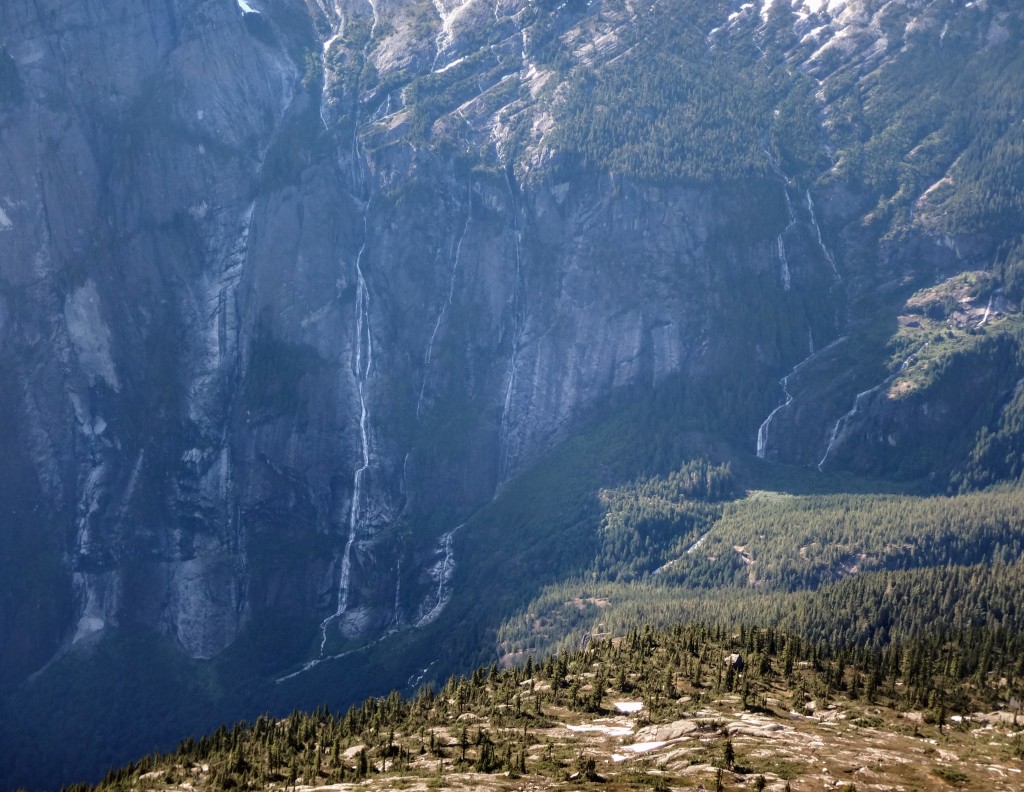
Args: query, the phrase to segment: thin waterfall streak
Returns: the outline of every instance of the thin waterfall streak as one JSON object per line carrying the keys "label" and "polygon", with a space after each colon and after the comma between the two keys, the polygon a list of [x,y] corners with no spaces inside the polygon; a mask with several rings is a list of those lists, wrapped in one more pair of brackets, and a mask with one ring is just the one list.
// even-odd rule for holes
{"label": "thin waterfall streak", "polygon": [[785,376],[779,380],[784,396],[784,401],[773,409],[772,411],[759,427],[757,437],[756,456],[760,459],[767,459],[769,431],[772,423],[778,413],[791,404],[794,398],[788,388],[788,384],[791,378],[806,366],[815,358],[826,353],[847,340],[848,336],[842,336],[816,352],[812,350],[808,357],[801,361]]}
{"label": "thin waterfall streak", "polygon": [[983,316],[978,325],[978,327],[984,326],[988,320],[990,316],[993,300],[993,296],[990,296]]}
{"label": "thin waterfall streak", "polygon": [[837,279],[841,283],[842,279],[838,271],[835,260],[831,252],[827,247],[824,242],[820,226],[817,221],[812,197],[809,187],[805,193],[806,201],[811,223],[816,232],[816,236],[819,247],[825,257]]}
{"label": "thin waterfall streak", "polygon": [[905,370],[930,343],[925,342],[906,358],[901,364],[898,369],[877,385],[856,395],[852,408],[837,420],[830,433],[829,441],[824,454],[817,466],[818,470],[822,473],[825,464],[832,452],[842,432],[853,418],[860,412],[861,404],[866,398],[882,389],[902,374]]}
{"label": "thin waterfall streak", "polygon": [[398,557],[396,564],[396,580],[394,604],[394,616],[395,620],[394,627],[397,628],[400,624],[401,620],[400,615],[400,603],[401,581],[401,557]]}
{"label": "thin waterfall streak", "polygon": [[[351,503],[347,522],[348,534],[342,555],[337,588],[337,603],[334,612],[320,623],[321,636],[318,657],[306,663],[297,671],[277,679],[277,683],[293,678],[327,661],[341,658],[374,645],[377,641],[355,650],[330,655],[326,653],[330,626],[345,614],[348,607],[352,565],[352,554],[360,523],[365,478],[371,464],[370,441],[370,414],[368,406],[365,385],[372,371],[374,351],[370,315],[370,294],[363,269],[363,261],[369,239],[369,214],[373,196],[372,187],[367,178],[367,171],[360,139],[359,97],[357,92],[352,144],[352,194],[366,196],[363,205],[363,239],[355,260],[356,281],[356,321],[353,359],[350,364],[359,402],[360,466],[354,471]],[[326,102],[328,76],[327,57],[332,44],[345,34],[346,18],[338,13],[336,4],[332,19],[333,35],[324,45],[324,83],[320,114],[323,125],[327,129]],[[363,49],[363,63],[367,61],[379,21],[376,3],[370,0],[373,22],[369,38]],[[400,594],[396,590],[396,601]]]}
{"label": "thin waterfall streak", "polygon": [[[373,363],[373,343],[369,317],[370,295],[363,269],[363,261],[369,239],[369,214],[372,201],[372,185],[367,184],[367,176],[360,139],[359,101],[357,96],[352,146],[353,164],[353,191],[367,195],[363,207],[363,239],[355,260],[357,286],[356,295],[356,326],[354,374],[360,412],[359,422],[361,465],[354,473],[346,543],[341,562],[336,609],[334,614],[326,620],[326,624],[336,621],[347,613],[351,580],[352,552],[358,533],[365,477],[370,465],[370,441],[369,412],[364,386],[371,372]],[[377,11],[375,3],[371,0],[370,4],[374,20],[369,38],[363,49],[363,62],[366,62],[377,26]],[[321,658],[326,646],[326,642],[321,649]]]}
{"label": "thin waterfall streak", "polygon": [[509,192],[513,216],[516,261],[514,295],[514,324],[512,349],[501,423],[501,435],[502,447],[500,477],[503,481],[508,473],[510,450],[508,446],[510,413],[515,381],[518,351],[522,330],[524,290],[522,281],[521,236],[515,199],[511,178],[506,170],[506,182]]}
{"label": "thin waterfall streak", "polygon": [[443,596],[443,586],[449,571],[452,558],[452,538],[454,531],[446,537],[444,549],[445,555],[439,580],[437,600],[440,604]]}
{"label": "thin waterfall streak", "polygon": [[435,567],[437,574],[437,590],[435,602],[432,608],[415,623],[415,627],[420,628],[434,621],[444,609],[451,597],[451,590],[449,589],[446,597],[446,587],[450,583],[455,566],[453,537],[465,524],[461,524],[442,537],[443,541],[441,549],[443,556],[441,563]]}
{"label": "thin waterfall streak", "polygon": [[435,342],[445,317],[453,302],[455,286],[461,257],[461,250],[470,226],[472,215],[472,182],[470,182],[468,200],[466,221],[456,247],[446,300],[435,322],[427,347],[424,360],[424,373],[419,396],[417,401],[416,414],[418,420],[421,415],[429,374],[429,366],[431,362]]}
{"label": "thin waterfall streak", "polygon": [[777,250],[781,268],[781,274],[784,291],[790,291],[791,287],[791,275],[790,271],[784,243],[783,236],[780,234],[777,238]]}

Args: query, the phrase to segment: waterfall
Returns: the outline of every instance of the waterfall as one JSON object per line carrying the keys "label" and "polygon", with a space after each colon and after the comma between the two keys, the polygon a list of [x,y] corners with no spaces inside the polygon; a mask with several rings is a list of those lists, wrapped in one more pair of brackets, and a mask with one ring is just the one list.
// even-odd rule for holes
{"label": "waterfall", "polygon": [[456,245],[453,264],[450,276],[447,297],[436,319],[427,347],[424,360],[424,373],[416,408],[416,418],[420,418],[425,397],[429,373],[429,368],[432,358],[435,341],[447,312],[450,308],[454,297],[454,293],[459,267],[463,242],[466,237],[472,217],[472,182],[470,182],[468,191],[466,220],[461,234]]}
{"label": "waterfall", "polygon": [[[306,663],[299,671],[278,680],[282,681],[312,668],[322,662],[339,656],[326,654],[330,626],[344,616],[348,608],[352,571],[352,553],[362,522],[362,512],[366,477],[371,465],[371,429],[367,387],[374,365],[374,348],[370,314],[371,297],[364,270],[364,261],[370,234],[369,221],[373,192],[359,135],[360,128],[359,103],[357,97],[351,147],[352,157],[352,193],[364,196],[362,208],[363,236],[354,264],[356,284],[355,319],[355,335],[349,374],[355,382],[358,403],[360,450],[359,463],[353,474],[351,502],[347,522],[347,535],[337,579],[337,597],[334,612],[320,623],[321,636],[318,657]],[[374,24],[363,50],[363,63],[367,61],[378,23],[376,4],[370,1]],[[339,15],[333,37],[324,44],[325,56],[330,46],[344,33],[345,19]],[[327,123],[321,103],[321,121]],[[325,97],[327,69],[325,60]]]}
{"label": "waterfall", "polygon": [[927,341],[918,348],[902,362],[898,369],[877,385],[856,395],[852,408],[838,419],[831,430],[825,453],[817,465],[818,470],[822,472],[825,464],[835,447],[837,442],[853,419],[860,411],[863,401],[889,384],[907,368],[928,345]]}
{"label": "waterfall", "polygon": [[316,0],[321,12],[330,24],[332,35],[323,42],[321,53],[321,70],[322,80],[319,113],[321,121],[325,131],[329,131],[329,124],[327,116],[330,93],[330,80],[332,76],[329,68],[330,52],[334,44],[345,35],[345,18],[340,13],[335,3],[328,7],[322,0]]}
{"label": "waterfall", "polygon": [[791,277],[782,234],[777,237],[777,249],[781,267],[781,274],[784,291],[789,291],[791,287]]}
{"label": "waterfall", "polygon": [[394,609],[394,622],[391,631],[397,630],[401,623],[400,597],[401,589],[401,557],[399,556],[396,562],[396,578],[394,602],[393,611]]}
{"label": "waterfall", "polygon": [[[330,621],[340,618],[347,610],[351,568],[351,550],[358,531],[364,479],[370,465],[369,420],[365,388],[373,364],[373,347],[369,321],[369,294],[361,264],[366,245],[366,231],[367,217],[364,212],[364,240],[356,260],[357,285],[355,365],[354,371],[360,410],[359,426],[362,464],[354,473],[352,496],[348,524],[349,532],[343,556],[339,584],[337,609]],[[368,201],[366,212],[370,209]],[[366,351],[364,364],[364,345]]]}
{"label": "waterfall", "polygon": [[831,350],[848,339],[847,335],[837,339],[817,352],[813,351],[813,340],[811,343],[812,349],[809,356],[796,365],[788,374],[779,380],[784,396],[784,401],[775,408],[762,423],[758,430],[757,437],[756,456],[760,459],[766,459],[768,447],[768,434],[772,422],[779,412],[790,405],[794,398],[788,389],[789,380],[815,358]]}
{"label": "waterfall", "polygon": [[509,192],[513,215],[513,225],[515,244],[514,328],[512,348],[507,375],[507,381],[501,421],[501,443],[500,480],[504,481],[507,476],[510,465],[510,450],[508,446],[509,440],[511,418],[510,414],[516,375],[517,357],[524,321],[525,286],[523,280],[521,254],[521,231],[518,220],[518,213],[515,202],[515,195],[510,175],[506,169],[506,182]]}
{"label": "waterfall", "polygon": [[833,256],[831,252],[824,243],[821,230],[816,218],[813,200],[811,194],[810,189],[807,189],[805,196],[811,224],[815,230],[818,245],[829,264],[838,281],[841,283],[842,279],[839,273]]}
{"label": "waterfall", "polygon": [[784,402],[776,407],[761,424],[758,430],[757,437],[756,456],[760,459],[766,459],[768,439],[768,433],[771,423],[779,411],[789,406],[793,402],[793,397],[787,388],[788,384],[789,374],[779,380],[781,386],[784,394]]}
{"label": "waterfall", "polygon": [[453,537],[464,525],[460,525],[441,537],[440,550],[444,555],[431,571],[431,576],[436,576],[437,588],[434,605],[414,624],[417,628],[425,626],[435,620],[440,614],[452,596],[451,580],[455,569]]}
{"label": "waterfall", "polygon": [[993,296],[990,296],[984,314],[977,327],[981,327],[985,325],[988,320],[990,316],[993,300]]}
{"label": "waterfall", "polygon": [[784,290],[788,292],[791,288],[791,274],[785,248],[784,235],[790,232],[797,222],[788,187],[790,180],[766,146],[762,146],[762,150],[767,158],[772,169],[782,181],[784,199],[787,212],[787,224],[784,230],[777,236],[776,243],[777,254],[780,262],[780,272]]}

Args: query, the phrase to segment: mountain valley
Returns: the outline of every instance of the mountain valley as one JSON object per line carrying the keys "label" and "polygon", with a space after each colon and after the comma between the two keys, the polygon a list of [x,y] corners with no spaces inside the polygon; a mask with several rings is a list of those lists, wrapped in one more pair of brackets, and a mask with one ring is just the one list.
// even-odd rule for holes
{"label": "mountain valley", "polygon": [[[0,9],[0,342],[0,514],[0,786],[42,788],[100,778],[105,770],[232,722],[418,689],[496,662],[508,668],[640,628],[692,622],[779,629],[842,652],[993,628],[1021,634],[1024,407],[1024,12],[1011,0],[672,0],[375,0],[7,0]],[[707,718],[735,721],[743,708],[718,695]]]}

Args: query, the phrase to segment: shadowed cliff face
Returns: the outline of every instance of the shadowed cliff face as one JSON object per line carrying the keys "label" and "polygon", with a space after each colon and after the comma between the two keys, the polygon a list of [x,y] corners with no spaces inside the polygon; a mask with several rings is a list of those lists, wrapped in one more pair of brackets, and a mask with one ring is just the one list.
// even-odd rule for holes
{"label": "shadowed cliff face", "polygon": [[20,671],[30,670],[54,650],[111,624],[142,622],[172,634],[191,655],[208,656],[230,643],[244,614],[246,585],[239,493],[244,478],[233,426],[240,422],[236,395],[244,370],[244,285],[265,160],[296,100],[297,71],[286,51],[254,41],[238,8],[231,3],[146,3],[6,4],[2,14],[10,76],[19,88],[4,104],[1,137],[6,226],[0,242],[3,263],[5,415],[12,425],[11,464],[32,472],[28,486],[5,488],[3,499],[19,512],[8,533],[18,541],[45,542],[60,561],[58,596],[49,580],[25,580],[28,597],[4,613],[5,635],[21,609],[45,606],[36,645],[10,662]]}
{"label": "shadowed cliff face", "polygon": [[[308,624],[310,663],[386,633],[429,622],[452,594],[452,531],[511,477],[567,436],[579,415],[615,394],[672,378],[707,383],[726,367],[747,377],[758,414],[736,418],[734,434],[753,448],[757,424],[776,404],[768,383],[845,333],[848,309],[897,268],[856,258],[876,244],[878,233],[856,231],[871,202],[847,184],[814,193],[758,135],[744,141],[759,169],[741,178],[659,178],[612,167],[568,149],[572,81],[630,52],[629,29],[647,8],[536,8],[527,3],[303,2],[297,0],[28,3],[11,0],[0,13],[0,348],[0,426],[5,441],[0,500],[6,513],[0,572],[14,583],[0,606],[1,673],[17,679],[110,625],[158,630],[195,658],[213,657],[270,614]],[[768,457],[814,464],[859,384],[852,382],[806,426],[784,410],[764,437]],[[870,22],[836,14],[831,24],[862,36],[833,48],[857,64],[877,47]],[[928,253],[922,271],[946,261]]]}

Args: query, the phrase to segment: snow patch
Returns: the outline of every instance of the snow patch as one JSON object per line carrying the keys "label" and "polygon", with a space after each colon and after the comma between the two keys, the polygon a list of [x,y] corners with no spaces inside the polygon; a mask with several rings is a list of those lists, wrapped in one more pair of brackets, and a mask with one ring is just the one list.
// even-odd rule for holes
{"label": "snow patch", "polygon": [[567,725],[566,728],[570,731],[576,733],[597,733],[604,734],[611,737],[624,737],[631,736],[633,732],[632,728],[623,726],[614,726],[595,723],[590,724],[574,725]]}
{"label": "snow patch", "polygon": [[624,747],[624,750],[637,755],[649,752],[664,747],[667,743],[663,741],[655,741],[651,742],[641,742],[630,745]]}
{"label": "snow patch", "polygon": [[618,712],[630,714],[640,712],[643,708],[643,702],[631,702],[621,701],[619,702],[615,702],[615,708]]}
{"label": "snow patch", "polygon": [[243,15],[248,14],[260,14],[247,0],[236,0],[236,2]]}

